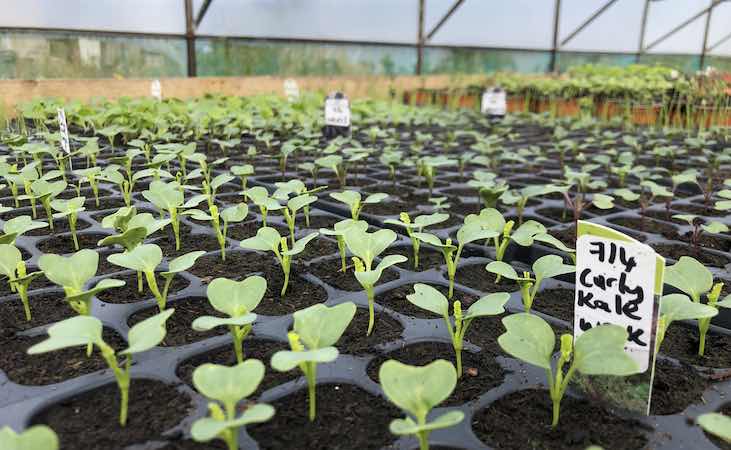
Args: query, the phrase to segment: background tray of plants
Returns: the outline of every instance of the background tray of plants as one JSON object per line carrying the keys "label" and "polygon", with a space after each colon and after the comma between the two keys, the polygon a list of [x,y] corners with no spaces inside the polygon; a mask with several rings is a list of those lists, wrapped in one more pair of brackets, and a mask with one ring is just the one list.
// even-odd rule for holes
{"label": "background tray of plants", "polygon": [[[65,104],[74,150],[70,157],[61,152],[55,119],[57,103],[48,99],[24,107],[24,120],[2,136],[2,269],[5,274],[0,303],[0,424],[20,430],[34,424],[47,424],[58,434],[62,449],[102,448],[147,449],[226,448],[221,440],[198,444],[191,437],[191,424],[208,414],[208,399],[193,386],[193,369],[207,362],[231,366],[238,362],[227,326],[194,330],[192,323],[202,316],[222,317],[206,296],[208,287],[217,277],[240,281],[257,274],[267,280],[251,331],[243,341],[243,357],[260,359],[266,367],[264,379],[240,410],[265,402],[277,410],[271,420],[239,429],[240,448],[418,448],[416,439],[391,435],[388,423],[405,414],[387,400],[379,384],[379,366],[390,359],[421,366],[439,358],[455,363],[455,351],[444,317],[414,305],[408,298],[418,284],[428,284],[467,307],[486,295],[507,292],[505,312],[473,319],[464,339],[462,372],[454,391],[434,412],[463,411],[463,422],[431,433],[432,448],[585,448],[593,443],[608,448],[730,448],[694,424],[700,414],[716,411],[731,414],[731,336],[723,302],[729,284],[731,180],[727,135],[721,130],[690,135],[684,130],[613,129],[592,121],[553,120],[544,116],[511,116],[497,123],[467,112],[455,113],[372,102],[354,102],[352,136],[325,141],[320,130],[320,100],[306,96],[294,105],[274,98],[210,97],[187,102],[138,100],[96,105]],[[678,322],[669,328],[658,358],[651,416],[639,417],[608,409],[570,389],[562,402],[560,425],[551,428],[551,405],[544,371],[508,355],[496,341],[505,331],[500,319],[525,309],[519,283],[484,268],[497,258],[521,273],[542,257],[558,254],[555,264],[570,267],[578,218],[612,226],[652,246],[673,265],[686,256],[677,269],[717,285],[719,302],[701,358],[697,321]],[[166,320],[164,338],[151,348],[133,355],[126,427],[119,426],[120,396],[114,375],[96,347],[89,357],[85,345],[32,355],[27,350],[45,340],[50,325],[86,313],[103,323],[103,340],[122,362],[134,326],[158,314],[162,302],[175,312]],[[330,306],[353,302],[358,310],[337,343],[338,359],[317,365],[317,415],[309,421],[307,381],[298,370],[278,372],[269,366],[273,354],[289,348],[294,312],[320,303]],[[384,251],[374,255],[374,265],[389,255],[402,255],[401,262],[386,268],[375,283],[373,332],[369,334],[369,302],[366,290],[354,274],[357,266],[336,224],[349,218],[367,221],[369,232],[394,230]],[[557,335],[571,331],[574,305],[573,274],[569,269],[541,282],[531,312],[545,319]],[[258,249],[255,238],[265,223],[284,239],[274,243],[280,253]],[[294,248],[286,293],[282,259]],[[26,294],[33,318],[27,321],[20,294]],[[693,293],[705,304],[712,287]],[[667,286],[666,293],[688,292],[683,285]],[[135,244],[150,251],[128,258]],[[413,240],[419,240],[419,264],[415,267]],[[450,240],[462,250],[447,252]],[[8,275],[17,280],[11,291]]]}

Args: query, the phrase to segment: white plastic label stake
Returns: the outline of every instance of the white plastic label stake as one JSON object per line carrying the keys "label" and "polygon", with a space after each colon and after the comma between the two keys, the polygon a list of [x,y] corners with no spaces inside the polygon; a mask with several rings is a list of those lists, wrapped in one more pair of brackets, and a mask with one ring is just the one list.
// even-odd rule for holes
{"label": "white plastic label stake", "polygon": [[576,285],[574,315],[574,339],[592,327],[604,324],[614,324],[626,328],[628,332],[628,340],[624,350],[639,364],[642,373],[649,368],[652,355],[653,320],[655,295],[656,265],[657,256],[651,247],[641,243],[616,240],[585,233],[577,239],[576,268]]}
{"label": "white plastic label stake", "polygon": [[63,151],[70,155],[70,146],[68,130],[65,112],[63,108],[58,108],[57,111],[59,130],[61,137],[61,144]]}
{"label": "white plastic label stake", "polygon": [[497,90],[492,88],[483,92],[481,104],[481,110],[482,114],[497,115],[505,115],[507,110],[506,97],[506,92],[503,90]]}
{"label": "white plastic label stake", "polygon": [[341,99],[327,98],[325,101],[325,125],[333,126],[346,127],[350,126],[351,118],[351,113],[348,99],[346,98]]}
{"label": "white plastic label stake", "polygon": [[162,92],[161,83],[159,79],[156,79],[151,82],[150,89],[150,95],[154,98],[158,100],[162,100]]}
{"label": "white plastic label stake", "polygon": [[289,102],[293,102],[299,100],[300,93],[298,85],[295,79],[286,79],[284,82],[284,93]]}

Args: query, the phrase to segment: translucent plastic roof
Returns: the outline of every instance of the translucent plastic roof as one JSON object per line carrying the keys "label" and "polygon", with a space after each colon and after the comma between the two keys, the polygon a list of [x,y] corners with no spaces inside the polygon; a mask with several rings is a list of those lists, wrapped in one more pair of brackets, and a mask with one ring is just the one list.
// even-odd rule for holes
{"label": "translucent plastic roof", "polygon": [[[418,0],[214,0],[196,33],[203,35],[378,42],[414,45],[417,39]],[[0,26],[183,34],[185,30],[184,0],[9,0],[0,17]],[[545,50],[551,49],[555,0],[512,0],[508,1],[464,0],[461,6],[428,43],[435,45],[514,48]],[[616,0],[595,20],[559,49],[573,51],[637,53],[644,0]],[[666,33],[711,5],[711,0],[654,0],[650,2],[644,45],[651,44]],[[650,49],[648,53],[697,54],[701,52],[706,15],[701,15],[676,33]],[[559,43],[609,0],[561,0]],[[708,39],[709,47],[727,35],[731,18],[731,3],[722,0],[713,10]],[[425,0],[425,33],[429,32],[456,0]],[[731,55],[731,39],[708,52],[714,55]],[[205,0],[193,0],[196,13]]]}

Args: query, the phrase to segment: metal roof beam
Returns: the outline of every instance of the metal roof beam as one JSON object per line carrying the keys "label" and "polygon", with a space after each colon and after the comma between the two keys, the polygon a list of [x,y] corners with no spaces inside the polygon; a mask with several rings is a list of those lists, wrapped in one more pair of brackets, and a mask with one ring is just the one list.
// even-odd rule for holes
{"label": "metal roof beam", "polygon": [[564,39],[560,42],[560,47],[566,45],[570,41],[578,34],[582,31],[595,20],[599,17],[608,9],[618,1],[616,0],[609,0],[602,6],[598,9],[589,17],[578,27]]}

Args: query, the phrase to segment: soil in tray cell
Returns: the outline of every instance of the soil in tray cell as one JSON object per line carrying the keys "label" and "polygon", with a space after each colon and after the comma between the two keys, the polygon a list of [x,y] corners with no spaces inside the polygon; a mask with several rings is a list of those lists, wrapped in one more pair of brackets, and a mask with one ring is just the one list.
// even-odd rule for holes
{"label": "soil in tray cell", "polygon": [[706,337],[704,356],[698,356],[699,340],[699,334],[697,326],[686,325],[681,323],[674,323],[668,330],[661,346],[660,353],[693,365],[717,368],[731,368],[731,335],[709,332]]}
{"label": "soil in tray cell", "polygon": [[472,423],[473,430],[484,443],[496,449],[543,449],[547,450],[564,449],[584,450],[591,445],[597,445],[615,450],[644,449],[647,444],[646,429],[638,422],[616,416],[588,401],[565,396],[561,403],[561,414],[559,424],[555,429],[551,429],[552,404],[547,390],[537,390],[531,389],[507,394],[474,415]]}
{"label": "soil in tray cell", "polygon": [[683,256],[690,256],[696,259],[705,265],[722,268],[731,262],[731,261],[728,257],[705,251],[701,248],[690,245],[668,243],[670,244],[653,244],[652,246],[655,251],[662,256],[677,260]]}
{"label": "soil in tray cell", "polygon": [[29,322],[25,320],[24,309],[21,300],[16,297],[6,298],[0,302],[0,339],[3,340],[14,337],[16,332],[59,321],[77,315],[64,299],[66,295],[61,291],[53,291],[44,293],[29,294],[29,300],[32,318]]}
{"label": "soil in tray cell", "polygon": [[[224,326],[216,327],[208,331],[197,331],[192,328],[192,323],[196,318],[204,316],[224,317],[224,315],[213,308],[206,297],[190,297],[168,302],[167,308],[174,308],[176,312],[166,321],[166,335],[160,346],[181,346],[219,335],[228,333],[228,328]],[[155,306],[135,313],[127,320],[130,327],[158,313],[159,309]]]}
{"label": "soil in tray cell", "polygon": [[51,406],[33,418],[33,424],[47,424],[59,435],[60,448],[67,450],[78,450],[99,449],[110,450],[123,449],[131,445],[144,443],[151,440],[164,440],[162,433],[178,425],[189,412],[192,406],[190,398],[172,386],[159,381],[132,378],[131,382],[127,425],[123,428],[119,423],[119,390],[115,382],[62,401]]}
{"label": "soil in tray cell", "polygon": [[308,420],[308,404],[306,384],[302,382],[302,388],[291,394],[271,403],[276,409],[277,413],[269,422],[247,427],[247,431],[259,444],[260,448],[273,449],[326,449],[330,450],[371,449],[380,449],[397,439],[389,431],[389,424],[393,419],[403,417],[403,413],[383,398],[375,396],[355,386],[347,384],[319,384],[316,389],[317,415],[313,423]]}
{"label": "soil in tray cell", "polygon": [[[85,346],[80,346],[34,355],[27,354],[27,350],[32,346],[46,339],[48,335],[44,334],[39,336],[18,336],[3,342],[3,350],[0,354],[0,369],[4,371],[11,380],[19,384],[30,385],[46,385],[60,382],[89,373],[104,369],[108,367],[99,353],[98,348],[94,347],[91,356],[87,356]],[[104,341],[118,351],[127,347],[123,338],[111,330],[105,328],[103,335]]]}
{"label": "soil in tray cell", "polygon": [[656,364],[652,393],[651,410],[651,415],[664,415],[680,413],[692,404],[699,404],[703,402],[703,393],[710,383],[703,378],[690,366],[684,363],[677,364],[666,360],[659,360]]}
{"label": "soil in tray cell", "polygon": [[[351,259],[346,259],[347,268],[347,272],[341,272],[341,259],[338,257],[312,263],[309,267],[310,272],[324,282],[335,288],[348,291],[361,291],[363,288],[354,276]],[[385,269],[378,281],[378,285],[397,279],[399,276],[397,272],[390,269]],[[383,254],[392,254],[388,250]],[[374,262],[374,267],[377,263],[378,262]]]}
{"label": "soil in tray cell", "polygon": [[419,268],[414,268],[413,248],[410,246],[404,246],[392,247],[387,250],[387,254],[392,254],[401,255],[407,257],[409,260],[399,264],[401,268],[412,271],[423,271],[439,267],[445,264],[444,258],[441,252],[426,246],[421,246],[419,252]]}
{"label": "soil in tray cell", "polygon": [[341,354],[362,355],[375,353],[378,351],[376,347],[380,345],[400,339],[404,329],[401,323],[386,313],[375,313],[373,330],[370,336],[366,334],[369,322],[368,311],[366,308],[357,308],[355,316],[341,337],[336,344]]}
{"label": "soil in tray cell", "polygon": [[[443,406],[452,406],[462,404],[474,400],[491,389],[501,384],[506,373],[493,358],[487,355],[463,350],[462,354],[463,374],[451,396],[440,405]],[[423,366],[437,359],[444,359],[456,365],[454,349],[451,344],[439,342],[423,342],[405,346],[371,360],[367,368],[368,374],[375,382],[379,382],[378,373],[382,364],[389,359],[394,359],[406,364]]]}
{"label": "soil in tray cell", "polygon": [[479,291],[488,293],[503,292],[514,292],[519,290],[518,285],[513,280],[509,280],[503,277],[499,283],[495,283],[496,278],[495,274],[486,271],[485,267],[488,263],[481,263],[462,266],[457,268],[456,275],[456,282]]}
{"label": "soil in tray cell", "polygon": [[190,270],[206,284],[217,278],[222,277],[240,281],[248,276],[257,275],[264,277],[267,281],[267,290],[264,297],[254,312],[266,315],[279,315],[288,314],[316,303],[324,302],[327,298],[327,293],[325,289],[302,278],[299,274],[304,273],[295,260],[291,269],[288,288],[284,297],[279,296],[284,282],[284,275],[278,262],[270,256],[259,253],[236,251],[227,254],[226,260],[222,261],[220,255],[207,255],[200,258]]}
{"label": "soil in tray cell", "polygon": [[[278,351],[290,349],[287,343],[256,338],[255,336],[251,335],[244,340],[243,345],[244,358],[251,358],[261,360],[267,367],[264,378],[256,392],[249,397],[254,398],[269,389],[300,377],[302,373],[297,369],[285,372],[275,371],[269,367],[270,358]],[[181,380],[192,387],[192,375],[195,368],[205,363],[210,363],[229,366],[233,366],[237,364],[234,348],[232,341],[221,346],[211,349],[183,361],[177,368],[176,373]]]}
{"label": "soil in tray cell", "polygon": [[[76,252],[71,235],[51,237],[35,244],[42,253],[65,254],[71,254]],[[87,249],[98,250],[97,243],[101,240],[108,236],[104,234],[92,233],[87,234],[83,233],[78,233],[77,238],[79,245],[79,249]]]}
{"label": "soil in tray cell", "polygon": [[[400,313],[408,316],[427,319],[443,318],[415,305],[408,301],[407,295],[415,293],[414,283],[403,285],[376,296],[376,303]],[[455,289],[453,300],[459,300],[465,309],[479,298]],[[428,284],[432,287],[436,289],[446,297],[448,296],[448,287],[434,284]],[[451,312],[451,304],[450,306],[450,314]]]}
{"label": "soil in tray cell", "polygon": [[[155,299],[154,295],[150,289],[144,274],[143,277],[143,289],[141,293],[138,289],[138,279],[136,271],[125,274],[120,274],[110,277],[119,280],[125,281],[125,285],[117,288],[113,288],[105,290],[97,294],[97,298],[102,301],[109,303],[121,304],[126,303],[134,303],[148,299]],[[189,286],[190,282],[178,274],[173,277],[167,296],[173,295]],[[161,293],[164,286],[165,280],[162,276],[156,275],[156,282]]]}

